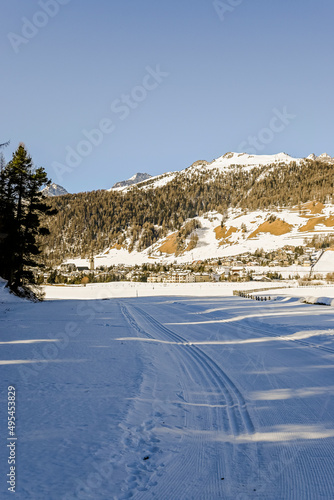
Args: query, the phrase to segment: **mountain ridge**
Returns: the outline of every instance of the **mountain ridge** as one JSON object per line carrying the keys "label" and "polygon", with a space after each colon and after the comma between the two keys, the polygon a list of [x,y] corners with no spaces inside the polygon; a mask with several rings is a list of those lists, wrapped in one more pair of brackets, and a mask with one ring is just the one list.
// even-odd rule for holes
{"label": "mountain ridge", "polygon": [[128,183],[130,184],[116,183],[112,189],[118,184],[122,184],[121,188],[125,192],[133,188],[134,184],[140,189],[150,189],[163,186],[174,180],[177,175],[186,172],[190,174],[199,170],[204,169],[208,171],[217,169],[223,172],[228,169],[241,166],[245,170],[250,170],[254,168],[267,165],[284,163],[285,164],[295,162],[299,164],[306,160],[314,160],[334,162],[334,159],[325,153],[318,156],[312,154],[307,157],[301,158],[295,158],[283,152],[270,155],[255,155],[246,153],[228,152],[223,155],[209,162],[205,160],[197,160],[191,165],[179,171],[170,171],[154,176],[150,176],[147,180],[142,180],[137,183]]}
{"label": "mountain ridge", "polygon": [[48,186],[47,186],[40,191],[44,194],[44,195],[48,197],[61,196],[68,194],[70,194],[66,189],[59,185],[55,183],[52,183]]}
{"label": "mountain ridge", "polygon": [[118,189],[130,186],[140,183],[152,177],[150,174],[137,172],[137,173],[133,175],[133,176],[126,180],[117,182],[113,185],[111,189],[107,190],[110,191],[116,189]]}

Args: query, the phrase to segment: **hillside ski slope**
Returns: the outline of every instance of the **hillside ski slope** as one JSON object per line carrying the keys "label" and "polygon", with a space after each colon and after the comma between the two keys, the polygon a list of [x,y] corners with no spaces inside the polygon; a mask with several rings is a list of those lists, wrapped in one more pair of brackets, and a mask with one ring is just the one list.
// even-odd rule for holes
{"label": "hillside ski slope", "polygon": [[[210,212],[196,218],[201,227],[192,232],[199,238],[196,247],[190,250],[186,248],[190,241],[191,235],[187,238],[184,251],[177,251],[177,245],[169,245],[169,252],[165,251],[166,247],[164,244],[176,236],[178,232],[170,232],[166,238],[159,239],[155,244],[140,252],[135,249],[130,253],[127,248],[129,241],[125,240],[121,247],[113,246],[95,256],[95,266],[123,264],[133,265],[137,264],[162,262],[167,263],[184,263],[211,258],[220,258],[254,252],[262,248],[266,251],[274,250],[288,246],[304,246],[306,241],[316,237],[334,237],[334,206],[330,204],[323,205],[314,200],[298,207],[251,211],[238,209],[230,209],[222,230],[221,225],[223,217],[219,212]],[[77,265],[89,265],[89,259],[72,259],[67,262],[73,262]],[[302,273],[304,269],[294,266],[288,273]],[[324,265],[323,272],[330,272],[334,269],[332,265]],[[314,271],[321,272],[319,266],[315,266]]]}

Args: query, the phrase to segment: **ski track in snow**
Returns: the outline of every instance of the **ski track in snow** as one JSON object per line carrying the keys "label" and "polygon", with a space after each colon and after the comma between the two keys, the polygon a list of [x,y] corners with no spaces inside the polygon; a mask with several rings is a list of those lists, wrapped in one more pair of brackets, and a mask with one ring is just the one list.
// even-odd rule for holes
{"label": "ski track in snow", "polygon": [[[196,383],[203,391],[200,395],[200,401],[195,400],[187,386],[183,384],[180,406],[192,405],[192,411],[186,413],[186,421],[183,430],[186,435],[188,430],[193,431],[207,431],[212,430],[216,433],[223,433],[229,436],[254,435],[255,429],[244,398],[239,389],[217,363],[199,347],[189,344],[187,340],[164,326],[141,308],[132,307],[130,312],[128,307],[121,305],[122,313],[132,328],[140,334],[152,339],[156,338],[184,343],[174,350],[174,358],[185,375],[184,380],[190,380]],[[221,494],[234,494],[227,488],[223,488],[224,483],[221,479],[229,468],[229,475],[233,477],[233,471],[229,465],[230,461],[241,464],[240,470],[254,481],[259,469],[259,451],[257,443],[248,444],[216,445],[215,453],[205,459],[213,461],[212,467],[207,469],[217,468],[217,472],[211,479],[207,478],[207,490],[204,495],[202,488],[199,498],[213,499],[213,495],[217,495],[217,486],[221,486]],[[190,449],[183,453],[192,458],[190,462],[184,463],[184,455],[172,459],[167,468],[172,480],[166,484],[166,491],[161,491],[161,484],[157,492],[157,498],[198,498],[188,496],[192,494],[186,488],[182,478],[185,474],[200,476],[206,468],[203,462],[203,458],[207,444],[199,435],[199,439],[189,445]],[[153,498],[154,488],[157,484],[156,480],[149,481],[143,472],[152,473],[148,467],[142,466],[139,470],[136,462],[129,466],[129,477],[127,483],[127,493],[123,498],[131,498],[135,491],[147,491],[149,486]],[[155,413],[153,408],[153,417],[146,421],[142,427],[135,430],[140,433],[151,431],[151,435],[146,436],[146,440],[154,443],[157,439],[154,434],[155,423],[154,416],[161,417],[161,413]],[[147,325],[144,330],[138,323],[140,318]],[[126,438],[125,445],[133,445],[133,441]],[[136,440],[140,449],[143,444],[143,440]],[[151,451],[159,452],[159,447],[152,447]],[[242,483],[242,478],[236,478],[236,483]],[[137,494],[135,498],[148,498]],[[166,464],[158,464],[158,470],[162,467]],[[210,486],[212,479],[215,484]],[[179,488],[182,484],[182,494]],[[154,337],[148,330],[154,333]],[[145,388],[141,391],[146,392]]]}
{"label": "ski track in snow", "polygon": [[[315,492],[308,484],[313,481],[315,485],[323,475],[322,466],[324,462],[315,460],[310,470],[310,459],[307,446],[292,437],[288,448],[283,442],[289,438],[287,432],[301,433],[307,439],[315,439],[314,431],[323,437],[317,426],[280,426],[281,421],[289,422],[291,407],[282,400],[279,411],[271,418],[277,425],[273,427],[273,432],[266,438],[264,433],[258,433],[248,409],[246,400],[241,391],[222,368],[223,358],[219,365],[205,350],[205,346],[187,339],[168,328],[141,307],[122,304],[122,314],[141,341],[146,337],[151,345],[158,341],[163,348],[167,348],[178,372],[181,391],[176,394],[180,400],[179,407],[185,411],[184,423],[179,433],[180,443],[172,449],[172,454],[168,457],[159,441],[164,435],[160,423],[163,412],[155,410],[156,406],[163,406],[157,399],[157,379],[153,392],[149,385],[145,386],[146,400],[152,404],[147,406],[149,433],[146,438],[150,443],[159,439],[154,470],[147,470],[150,480],[143,474],[136,475],[136,482],[127,481],[127,492],[123,499],[134,497],[143,500],[150,498],[205,499],[231,498],[239,500],[254,498],[268,499],[273,498],[313,500]],[[271,331],[260,314],[254,324],[254,316],[243,318],[242,326],[234,322],[228,324],[237,345],[239,337],[254,338],[261,342],[278,341],[298,346],[311,356],[318,350],[333,355],[334,349],[319,343],[307,341],[288,335],[275,333],[275,327]],[[294,416],[299,422],[303,422],[302,409],[311,414],[316,423],[319,415],[306,404],[302,391],[292,393],[298,404],[299,412],[294,410]],[[270,389],[270,394],[283,394],[279,380],[271,375],[265,367],[265,361],[259,356],[257,368],[263,367]],[[313,450],[313,454],[327,457],[326,467],[330,467],[332,454],[331,441],[324,440],[321,451]],[[322,480],[320,498],[332,498],[333,486],[330,481]],[[278,442],[275,451],[264,454],[261,439]],[[274,309],[282,307],[303,308],[300,304],[274,304]],[[255,307],[247,301],[240,302],[242,308]],[[220,476],[231,479],[229,483],[218,480]],[[186,304],[170,302],[177,309]],[[284,496],[277,497],[275,485],[281,493],[285,491]],[[268,310],[268,306],[258,304],[257,309]],[[270,355],[271,360],[275,360],[275,349]],[[247,353],[239,352],[239,356],[248,358]],[[289,473],[289,489],[285,475]],[[193,483],[184,478],[195,477]],[[328,398],[323,413],[327,412]],[[211,316],[210,320],[215,324],[215,318]],[[159,463],[159,454],[164,455]],[[138,412],[135,405],[132,412]],[[160,368],[157,364],[155,375]],[[332,390],[328,387],[328,397]],[[333,436],[333,432],[329,432],[328,437]]]}

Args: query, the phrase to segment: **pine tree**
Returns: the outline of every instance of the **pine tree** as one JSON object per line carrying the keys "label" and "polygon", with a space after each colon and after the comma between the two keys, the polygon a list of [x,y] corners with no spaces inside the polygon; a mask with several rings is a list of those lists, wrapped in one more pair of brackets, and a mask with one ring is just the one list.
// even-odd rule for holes
{"label": "pine tree", "polygon": [[23,144],[20,144],[12,159],[0,173],[0,220],[2,224],[1,232],[3,236],[0,241],[0,275],[8,281],[8,285],[14,292],[18,293],[34,282],[33,268],[42,267],[37,257],[40,253],[37,237],[49,234],[49,230],[40,224],[40,217],[47,215],[53,215],[57,212],[44,203],[44,197],[39,190],[44,186],[50,183],[44,168],[35,168]]}
{"label": "pine tree", "polygon": [[[7,254],[7,245],[2,244],[8,236],[8,228],[11,224],[10,212],[8,209],[8,204],[9,202],[5,192],[5,177],[4,172],[6,165],[5,159],[2,153],[0,153],[0,246],[1,250],[0,254],[0,276],[2,275],[1,270],[4,266],[4,263],[8,257],[4,254]],[[0,149],[8,145],[8,143],[0,144]]]}

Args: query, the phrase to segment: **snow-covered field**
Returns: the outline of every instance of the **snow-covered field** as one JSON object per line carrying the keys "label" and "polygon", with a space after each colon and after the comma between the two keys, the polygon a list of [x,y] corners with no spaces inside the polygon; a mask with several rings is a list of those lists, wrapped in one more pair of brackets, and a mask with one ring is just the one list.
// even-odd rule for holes
{"label": "snow-covered field", "polygon": [[47,285],[43,287],[46,299],[96,299],[130,297],[157,296],[205,296],[233,296],[233,290],[244,290],[270,288],[277,289],[284,289],[297,284],[295,281],[281,281],[277,282],[247,282],[187,283],[174,284],[166,283],[156,283],[152,284],[137,282],[113,282],[100,284],[74,285]]}
{"label": "snow-covered field", "polygon": [[177,500],[254,499],[333,499],[334,493],[334,308],[300,303],[298,297],[280,297],[276,301],[260,302],[232,296],[229,289],[220,288],[220,292],[208,294],[209,286],[204,283],[200,294],[194,288],[181,297],[182,285],[174,288],[174,296],[165,296],[156,284],[153,296],[145,296],[141,287],[138,296],[126,297],[126,288],[114,290],[113,298],[105,300],[107,287],[71,287],[76,293],[68,287],[48,287],[47,296],[59,299],[33,304],[10,297],[0,288],[1,352],[0,432],[2,449],[0,454],[1,498],[11,498],[7,490],[7,386],[15,385],[17,396],[17,499],[49,500],[92,499],[96,500],[149,499]]}

